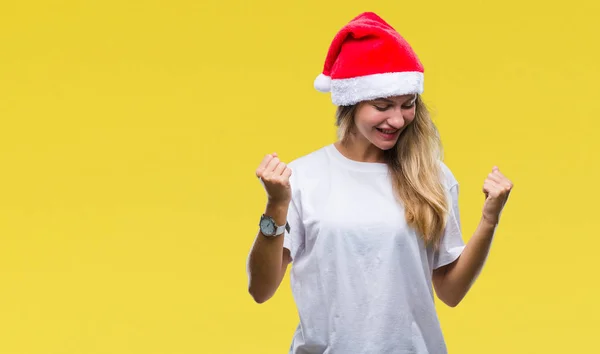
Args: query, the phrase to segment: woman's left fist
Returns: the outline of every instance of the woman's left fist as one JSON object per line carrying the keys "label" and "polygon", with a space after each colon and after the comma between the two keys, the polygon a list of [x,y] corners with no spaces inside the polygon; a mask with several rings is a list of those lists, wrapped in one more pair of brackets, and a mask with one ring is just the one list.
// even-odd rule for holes
{"label": "woman's left fist", "polygon": [[486,198],[483,209],[483,218],[494,225],[498,224],[501,213],[513,187],[512,182],[508,179],[499,171],[498,167],[494,167],[484,182],[483,187],[483,191]]}

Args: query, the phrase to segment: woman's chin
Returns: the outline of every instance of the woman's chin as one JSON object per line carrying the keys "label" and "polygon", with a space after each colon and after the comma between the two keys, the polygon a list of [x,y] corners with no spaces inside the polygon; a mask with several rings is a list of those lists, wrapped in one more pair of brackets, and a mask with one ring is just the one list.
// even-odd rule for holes
{"label": "woman's chin", "polygon": [[396,142],[397,141],[387,141],[381,142],[383,141],[377,141],[377,142],[373,144],[378,147],[381,150],[386,151],[391,149],[395,146]]}

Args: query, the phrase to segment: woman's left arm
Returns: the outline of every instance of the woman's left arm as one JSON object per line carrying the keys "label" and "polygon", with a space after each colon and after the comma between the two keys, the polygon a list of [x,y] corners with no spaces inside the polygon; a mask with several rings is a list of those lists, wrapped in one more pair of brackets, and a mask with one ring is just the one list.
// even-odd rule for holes
{"label": "woman's left arm", "polygon": [[478,226],[458,259],[450,264],[435,270],[433,274],[433,283],[437,296],[448,306],[455,307],[461,302],[479,275],[486,261],[500,216],[513,186],[511,182],[495,166],[484,182],[483,189],[486,199],[484,205],[481,219]]}

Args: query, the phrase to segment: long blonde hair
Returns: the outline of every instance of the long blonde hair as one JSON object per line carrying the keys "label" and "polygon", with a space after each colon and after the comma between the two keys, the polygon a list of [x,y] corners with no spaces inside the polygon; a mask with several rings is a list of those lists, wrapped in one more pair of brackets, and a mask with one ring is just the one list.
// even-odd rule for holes
{"label": "long blonde hair", "polygon": [[[437,249],[445,227],[449,205],[445,189],[441,179],[441,170],[440,161],[442,157],[442,147],[438,132],[421,97],[417,95],[414,120],[403,130],[395,146],[391,149],[384,152],[385,160],[389,168],[393,183],[393,188],[404,206],[407,223],[416,230],[427,246],[431,245]],[[336,123],[341,141],[345,142],[354,126],[354,120],[358,105],[338,107],[336,114]]]}

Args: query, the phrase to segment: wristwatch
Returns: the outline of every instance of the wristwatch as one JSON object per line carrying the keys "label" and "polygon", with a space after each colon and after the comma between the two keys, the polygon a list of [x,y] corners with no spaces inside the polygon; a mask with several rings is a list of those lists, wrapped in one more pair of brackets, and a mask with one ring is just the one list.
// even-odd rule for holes
{"label": "wristwatch", "polygon": [[290,233],[290,226],[286,221],[286,224],[281,226],[277,226],[273,218],[264,214],[261,217],[259,225],[261,233],[265,236],[270,237],[277,236],[283,234],[286,229]]}

